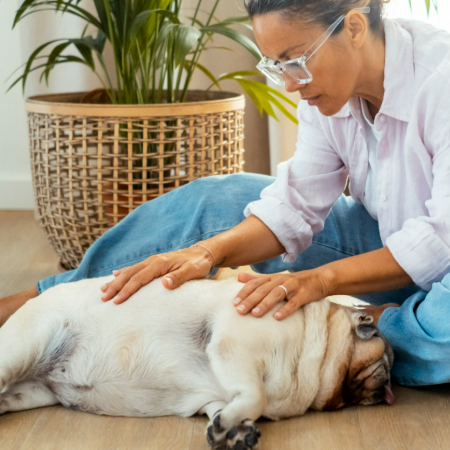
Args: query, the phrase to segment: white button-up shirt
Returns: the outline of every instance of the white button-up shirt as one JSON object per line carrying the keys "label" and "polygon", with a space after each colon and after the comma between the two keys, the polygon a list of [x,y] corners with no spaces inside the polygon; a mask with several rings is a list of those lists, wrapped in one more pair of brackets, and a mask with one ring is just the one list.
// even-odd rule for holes
{"label": "white button-up shirt", "polygon": [[[450,34],[421,21],[401,19],[387,19],[385,27],[386,40],[385,93],[381,108],[375,119],[375,125],[382,137],[378,146],[377,163],[378,223],[383,244],[388,247],[399,264],[423,290],[430,290],[433,282],[440,281],[450,270]],[[294,157],[278,166],[277,180],[262,192],[261,199],[248,205],[245,211],[246,216],[253,214],[260,218],[275,234],[286,249],[283,260],[292,263],[299,254],[311,245],[313,234],[320,232],[332,206],[342,193],[349,175],[351,196],[359,203],[363,203],[368,169],[368,149],[365,139],[364,120],[359,99],[355,96],[334,116],[324,117],[316,107],[311,107],[305,102],[300,102],[298,110],[299,128],[297,147]]]}

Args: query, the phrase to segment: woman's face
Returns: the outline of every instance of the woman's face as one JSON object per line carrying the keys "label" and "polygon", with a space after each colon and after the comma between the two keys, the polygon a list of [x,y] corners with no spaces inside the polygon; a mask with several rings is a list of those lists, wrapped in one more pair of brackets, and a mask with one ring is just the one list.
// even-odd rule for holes
{"label": "woman's face", "polygon": [[[310,105],[315,105],[323,115],[330,116],[340,111],[350,98],[354,96],[361,67],[358,50],[356,51],[354,43],[355,32],[350,24],[350,20],[346,20],[345,27],[338,35],[330,37],[318,51],[305,63],[313,78],[312,82],[305,85],[300,85],[290,77],[285,77],[286,87],[287,92],[299,91],[302,99],[317,98],[310,101]],[[300,20],[291,20],[278,13],[270,13],[253,17],[253,28],[256,41],[263,55],[280,62],[301,57],[304,53],[325,31],[324,27],[316,25],[305,24]]]}

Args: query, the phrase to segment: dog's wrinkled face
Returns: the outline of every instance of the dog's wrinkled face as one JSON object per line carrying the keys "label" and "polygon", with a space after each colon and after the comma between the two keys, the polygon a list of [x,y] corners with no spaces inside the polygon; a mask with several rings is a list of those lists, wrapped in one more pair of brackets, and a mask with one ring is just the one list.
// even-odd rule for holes
{"label": "dog's wrinkled face", "polygon": [[393,363],[394,357],[392,349],[388,341],[375,325],[372,317],[352,308],[345,308],[350,321],[352,329],[349,355],[349,359],[345,365],[346,373],[340,388],[326,405],[325,409],[332,410],[351,405],[371,405],[384,402],[390,404],[395,400],[391,390],[390,373]]}
{"label": "dog's wrinkled face", "polygon": [[374,404],[384,402],[391,404],[394,399],[391,389],[390,376],[390,371],[392,367],[394,358],[392,349],[387,340],[378,329],[373,322],[373,318],[359,312],[353,312],[351,319],[354,325],[353,334],[354,349],[349,368],[343,387],[343,400],[345,404],[373,405]]}

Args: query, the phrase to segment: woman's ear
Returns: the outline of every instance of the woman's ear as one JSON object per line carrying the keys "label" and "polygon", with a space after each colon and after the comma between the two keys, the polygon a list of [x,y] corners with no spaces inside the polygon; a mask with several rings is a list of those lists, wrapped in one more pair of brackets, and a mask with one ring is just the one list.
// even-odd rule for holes
{"label": "woman's ear", "polygon": [[366,41],[369,30],[369,24],[366,18],[362,12],[357,10],[354,10],[349,13],[345,19],[345,27],[351,40],[352,46],[356,49],[360,49]]}

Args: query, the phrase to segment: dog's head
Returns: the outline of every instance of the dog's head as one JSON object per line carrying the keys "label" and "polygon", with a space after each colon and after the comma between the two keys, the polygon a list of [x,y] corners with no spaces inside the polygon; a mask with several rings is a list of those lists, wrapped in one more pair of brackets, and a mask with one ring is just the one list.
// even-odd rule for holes
{"label": "dog's head", "polygon": [[371,405],[379,403],[385,403],[392,404],[395,399],[391,390],[390,373],[393,363],[394,357],[392,349],[388,341],[375,325],[372,317],[352,308],[339,308],[344,309],[350,322],[350,331],[345,338],[346,344],[339,365],[339,381],[334,387],[334,391],[324,403],[321,409],[334,410],[350,405]]}
{"label": "dog's head", "polygon": [[394,398],[391,390],[390,373],[394,359],[393,351],[388,341],[375,325],[372,317],[356,311],[351,314],[353,342],[353,352],[347,374],[343,386],[343,400],[345,404],[371,405],[384,402],[392,405]]}

